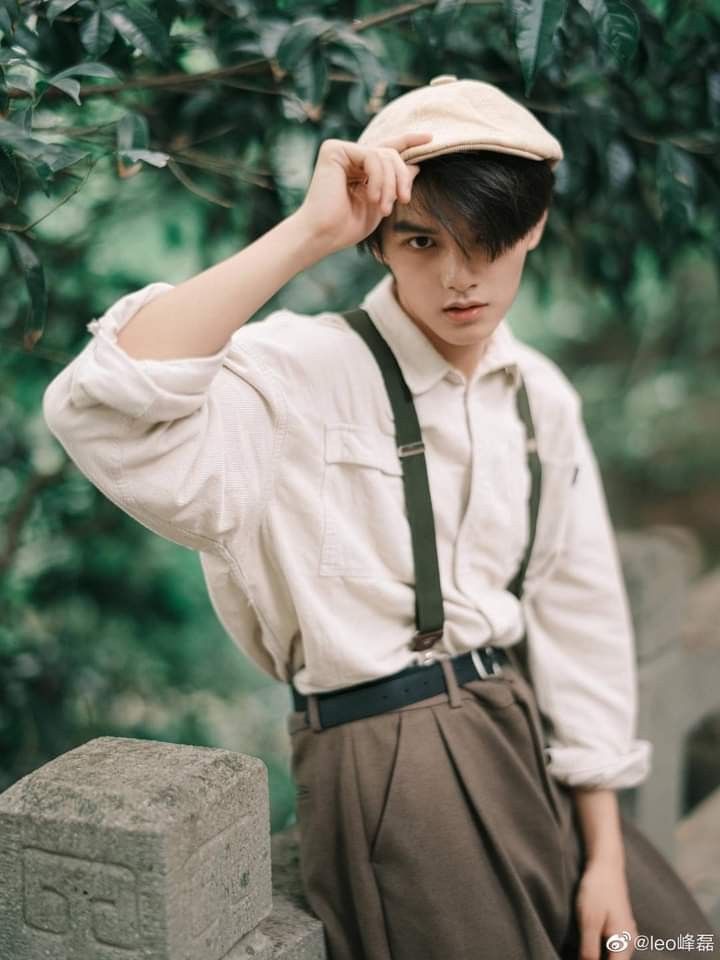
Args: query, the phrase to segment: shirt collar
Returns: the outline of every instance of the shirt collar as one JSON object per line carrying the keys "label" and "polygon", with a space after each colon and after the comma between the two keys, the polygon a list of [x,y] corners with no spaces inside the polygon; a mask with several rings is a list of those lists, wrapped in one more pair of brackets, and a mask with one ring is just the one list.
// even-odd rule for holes
{"label": "shirt collar", "polygon": [[[390,347],[398,362],[405,380],[413,394],[420,394],[435,386],[453,367],[437,350],[430,341],[405,312],[392,292],[393,276],[389,272],[367,293],[360,305],[367,313]],[[471,378],[471,383],[484,375],[503,370],[516,388],[520,383],[517,343],[504,318],[494,332],[483,355]]]}

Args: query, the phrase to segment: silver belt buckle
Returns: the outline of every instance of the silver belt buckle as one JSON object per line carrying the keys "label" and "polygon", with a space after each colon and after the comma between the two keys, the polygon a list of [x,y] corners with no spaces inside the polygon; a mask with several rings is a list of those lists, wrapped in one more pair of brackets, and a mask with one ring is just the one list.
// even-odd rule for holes
{"label": "silver belt buckle", "polygon": [[493,661],[492,666],[492,671],[490,674],[486,669],[476,648],[471,651],[471,658],[481,678],[485,679],[491,676],[502,676],[502,668],[497,662]]}

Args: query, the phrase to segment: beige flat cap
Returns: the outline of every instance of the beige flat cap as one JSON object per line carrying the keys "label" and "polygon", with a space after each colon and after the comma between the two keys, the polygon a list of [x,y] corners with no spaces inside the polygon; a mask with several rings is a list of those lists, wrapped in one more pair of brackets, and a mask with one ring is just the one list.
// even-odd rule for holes
{"label": "beige flat cap", "polygon": [[380,110],[363,131],[357,142],[364,146],[373,146],[405,132],[428,132],[433,134],[433,141],[401,151],[403,160],[417,162],[447,153],[475,150],[490,150],[540,160],[548,160],[553,169],[563,157],[561,145],[546,129],[529,110],[491,84],[471,79],[460,80],[452,75],[441,75],[432,79],[429,84],[397,97]]}

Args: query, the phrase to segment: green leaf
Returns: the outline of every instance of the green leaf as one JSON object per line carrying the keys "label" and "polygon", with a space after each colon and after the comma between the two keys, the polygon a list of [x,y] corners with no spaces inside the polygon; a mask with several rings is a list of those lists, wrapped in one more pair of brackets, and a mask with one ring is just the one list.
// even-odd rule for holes
{"label": "green leaf", "polygon": [[101,10],[97,10],[81,25],[79,33],[81,42],[89,54],[96,57],[102,56],[109,49],[116,34],[115,28]]}
{"label": "green leaf", "polygon": [[[355,94],[356,98],[363,97],[365,104],[381,87],[384,94],[391,79],[389,72],[365,39],[348,30],[338,29],[332,42],[327,45],[327,57],[329,61],[357,77],[363,89]],[[367,120],[367,113],[363,106],[363,118]]]}
{"label": "green leaf", "polygon": [[0,28],[7,37],[11,37],[15,32],[16,26],[20,17],[20,11],[16,0],[0,0]]}
{"label": "green leaf", "polygon": [[47,294],[43,267],[27,240],[12,232],[6,234],[10,252],[16,267],[23,275],[28,291],[30,299],[30,309],[24,324],[24,345],[26,350],[30,350],[40,338],[44,330],[47,311]]}
{"label": "green leaf", "polygon": [[55,144],[49,144],[36,141],[41,147],[31,159],[35,170],[43,183],[43,188],[47,194],[47,184],[53,180],[56,174],[68,168],[91,154],[89,150],[71,145]]}
{"label": "green leaf", "polygon": [[684,229],[695,220],[695,197],[697,186],[697,171],[691,155],[669,143],[664,142],[659,145],[656,168],[658,195],[663,221],[666,227]]}
{"label": "green leaf", "polygon": [[9,64],[25,63],[26,59],[22,57],[18,56],[17,52],[9,50],[0,49],[0,64],[11,65]]}
{"label": "green leaf", "polygon": [[17,163],[11,151],[4,147],[0,147],[0,191],[15,205],[18,201],[20,185],[20,180]]}
{"label": "green leaf", "polygon": [[32,132],[33,114],[33,108],[31,103],[26,106],[18,109],[14,111],[10,119],[13,125],[28,134]]}
{"label": "green leaf", "polygon": [[66,93],[80,106],[81,102],[79,95],[80,83],[69,78],[73,76],[90,76],[110,78],[117,78],[117,73],[108,65],[96,62],[85,62],[68,67],[49,78],[38,81],[37,88],[40,92],[37,103],[45,91],[49,86],[54,86]]}
{"label": "green leaf", "polygon": [[277,49],[276,57],[280,66],[285,70],[291,71],[304,58],[308,55],[318,38],[332,30],[334,25],[329,21],[318,17],[306,17],[295,22],[285,34]]}
{"label": "green leaf", "polygon": [[608,14],[605,0],[579,0],[580,5],[588,14],[594,22],[599,20]]}
{"label": "green leaf", "polygon": [[30,135],[25,126],[27,112],[23,110],[20,112],[20,117],[17,113],[14,117],[20,119],[20,124],[0,119],[0,143],[5,144],[14,148],[20,148],[28,144],[36,142]]}
{"label": "green leaf", "polygon": [[144,161],[156,167],[165,167],[170,158],[169,155],[162,152],[139,149],[121,151],[120,157],[123,162],[132,163],[139,161]]}
{"label": "green leaf", "polygon": [[365,84],[361,79],[351,85],[348,95],[348,107],[353,118],[360,123],[365,124],[370,120],[370,112],[368,108],[369,96],[367,88]]}
{"label": "green leaf", "polygon": [[53,175],[92,155],[90,151],[70,144],[54,143],[43,143],[36,141],[42,145],[42,151],[38,153],[38,159],[42,161]]}
{"label": "green leaf", "polygon": [[136,2],[131,6],[126,5],[110,8],[104,11],[106,17],[127,42],[152,59],[165,60],[169,58],[169,39],[167,31],[147,6]]}
{"label": "green leaf", "polygon": [[621,0],[580,0],[581,5],[589,15],[596,29],[603,50],[609,53],[619,66],[624,66],[634,57],[639,42],[640,26],[637,16],[629,4]]}
{"label": "green leaf", "polygon": [[38,82],[37,89],[40,94],[37,99],[36,103],[39,102],[44,92],[49,86],[53,86],[68,94],[78,106],[82,106],[79,94],[81,86],[78,81],[68,78],[64,78],[54,82],[42,80]]}
{"label": "green leaf", "polygon": [[47,8],[46,15],[48,22],[52,25],[56,17],[68,10],[78,2],[78,0],[51,0]]}
{"label": "green leaf", "polygon": [[119,162],[119,176],[124,177],[134,176],[141,171],[140,160],[157,167],[165,167],[170,159],[169,154],[159,151],[148,150],[149,136],[149,129],[147,121],[143,115],[133,112],[128,112],[121,117],[116,128],[116,139]]}
{"label": "green leaf", "polygon": [[375,57],[374,49],[365,37],[345,27],[338,25],[334,25],[333,36],[332,41],[349,48],[355,52],[363,51]]}
{"label": "green leaf", "polygon": [[108,78],[117,78],[118,74],[113,68],[106,64],[97,62],[83,62],[72,66],[68,67],[51,77],[48,82],[53,83],[57,80],[65,77],[74,76],[88,76]]}
{"label": "green leaf", "polygon": [[319,106],[323,101],[329,88],[329,80],[326,62],[319,53],[311,53],[296,64],[293,73],[293,81],[298,94],[303,101],[313,106]]}
{"label": "green leaf", "polygon": [[24,73],[10,71],[6,73],[5,81],[8,88],[13,87],[31,95],[34,94],[36,86],[36,79]]}
{"label": "green leaf", "polygon": [[529,95],[538,70],[546,64],[552,55],[552,44],[554,35],[565,13],[566,0],[505,0],[506,13],[510,20],[511,35],[518,53],[525,86],[525,96]]}
{"label": "green leaf", "polygon": [[116,129],[116,142],[118,151],[126,151],[134,149],[144,149],[148,147],[149,141],[149,129],[147,119],[141,114],[134,112],[127,112],[118,121]]}
{"label": "green leaf", "polygon": [[[288,30],[287,20],[269,19],[263,21],[256,41],[253,41],[256,51],[259,50],[263,56],[269,59],[275,58],[277,53],[278,48]],[[245,48],[246,44],[240,44],[237,49]],[[252,42],[248,41],[248,45]]]}
{"label": "green leaf", "polygon": [[[91,154],[90,150],[68,143],[63,144],[47,143],[34,137],[31,133],[15,123],[0,119],[0,143],[12,148],[15,154],[30,163],[40,179],[43,190],[48,196],[48,184],[57,173],[78,162]],[[27,112],[23,111],[21,122],[26,120]]]}
{"label": "green leaf", "polygon": [[606,0],[608,11],[608,15],[601,30],[601,38],[618,64],[623,66],[633,59],[637,50],[640,32],[640,26],[638,18],[631,6],[622,0]]}

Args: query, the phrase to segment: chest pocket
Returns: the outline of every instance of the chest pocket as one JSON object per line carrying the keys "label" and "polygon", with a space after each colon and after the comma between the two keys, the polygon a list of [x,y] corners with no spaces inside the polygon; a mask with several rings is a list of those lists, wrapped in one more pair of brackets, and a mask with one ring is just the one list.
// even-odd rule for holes
{"label": "chest pocket", "polygon": [[410,533],[405,506],[402,466],[397,453],[394,437],[374,428],[351,424],[327,424],[324,436],[324,468],[322,490],[323,529],[321,546],[320,571],[321,576],[341,576],[372,577],[413,580]]}
{"label": "chest pocket", "polygon": [[529,583],[534,583],[548,575],[558,560],[567,536],[568,520],[573,500],[577,495],[575,486],[578,475],[578,465],[575,459],[544,458],[541,450],[540,455],[542,471],[542,487],[535,546],[527,574]]}

